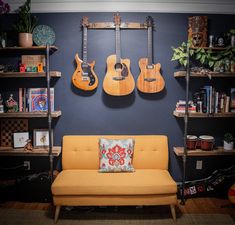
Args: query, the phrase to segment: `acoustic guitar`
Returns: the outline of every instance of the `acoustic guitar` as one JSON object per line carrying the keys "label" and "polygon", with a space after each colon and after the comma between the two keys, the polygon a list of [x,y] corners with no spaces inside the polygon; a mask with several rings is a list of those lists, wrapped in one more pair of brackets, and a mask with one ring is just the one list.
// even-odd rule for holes
{"label": "acoustic guitar", "polygon": [[120,42],[120,22],[121,20],[119,14],[116,13],[115,15],[114,13],[116,44],[116,53],[117,54],[108,56],[106,63],[107,63],[107,70],[103,83],[103,88],[106,93],[110,95],[117,96],[124,96],[129,94],[133,91],[135,86],[135,82],[130,70],[130,60],[128,59],[121,59]]}
{"label": "acoustic guitar", "polygon": [[152,42],[153,32],[152,34],[153,26],[153,21],[152,17],[148,16],[146,21],[148,29],[148,58],[141,58],[139,61],[140,73],[137,80],[137,89],[142,92],[145,93],[156,93],[162,91],[165,85],[165,82],[163,78],[160,73],[161,65],[160,63],[154,64],[153,63],[153,47]]}
{"label": "acoustic guitar", "polygon": [[88,27],[89,23],[88,22],[88,17],[83,17],[82,21],[83,33],[83,59],[82,61],[79,57],[77,53],[75,56],[75,60],[77,64],[77,66],[75,72],[73,73],[72,80],[73,85],[80,89],[84,90],[85,91],[91,91],[95,89],[98,85],[98,78],[94,71],[95,60],[91,63],[87,63],[87,45]]}

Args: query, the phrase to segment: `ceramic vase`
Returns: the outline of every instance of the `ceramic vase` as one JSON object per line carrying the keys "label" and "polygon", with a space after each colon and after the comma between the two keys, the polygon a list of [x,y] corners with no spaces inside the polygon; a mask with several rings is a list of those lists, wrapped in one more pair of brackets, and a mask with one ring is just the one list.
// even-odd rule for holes
{"label": "ceramic vase", "polygon": [[224,141],[224,150],[233,150],[234,144],[234,142],[227,143],[229,142]]}
{"label": "ceramic vase", "polygon": [[19,46],[22,47],[32,47],[33,43],[32,37],[32,33],[19,33]]}

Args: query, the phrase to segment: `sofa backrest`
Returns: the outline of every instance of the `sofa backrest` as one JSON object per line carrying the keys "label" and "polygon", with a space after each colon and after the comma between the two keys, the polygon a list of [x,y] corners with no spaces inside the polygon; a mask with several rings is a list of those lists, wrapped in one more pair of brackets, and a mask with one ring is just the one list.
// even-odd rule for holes
{"label": "sofa backrest", "polygon": [[63,170],[68,169],[99,169],[99,138],[117,139],[132,138],[135,140],[134,153],[133,161],[133,165],[135,169],[168,169],[168,143],[167,136],[161,135],[68,135],[63,137],[62,150],[62,166]]}

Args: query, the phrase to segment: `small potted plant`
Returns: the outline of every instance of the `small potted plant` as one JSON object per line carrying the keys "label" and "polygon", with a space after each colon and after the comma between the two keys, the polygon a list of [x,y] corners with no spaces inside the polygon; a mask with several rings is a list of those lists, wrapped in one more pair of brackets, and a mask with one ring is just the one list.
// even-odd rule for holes
{"label": "small potted plant", "polygon": [[22,47],[30,47],[33,45],[32,34],[33,30],[37,23],[37,19],[36,17],[31,15],[31,0],[26,0],[26,1],[23,5],[19,7],[18,12],[18,16],[17,23],[13,25],[14,29],[19,33],[19,46]]}
{"label": "small potted plant", "polygon": [[227,133],[224,134],[224,150],[233,150],[234,144],[234,137],[232,133],[227,132]]}

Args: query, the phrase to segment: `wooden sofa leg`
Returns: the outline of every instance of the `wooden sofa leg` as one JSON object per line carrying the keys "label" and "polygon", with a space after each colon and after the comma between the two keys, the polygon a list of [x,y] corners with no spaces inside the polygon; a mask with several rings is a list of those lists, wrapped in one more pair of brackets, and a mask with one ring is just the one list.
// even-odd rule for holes
{"label": "wooden sofa leg", "polygon": [[55,210],[54,223],[57,223],[60,211],[61,207],[60,205],[57,205]]}
{"label": "wooden sofa leg", "polygon": [[171,204],[170,206],[171,210],[172,218],[173,216],[173,221],[176,222],[176,218],[175,205]]}

